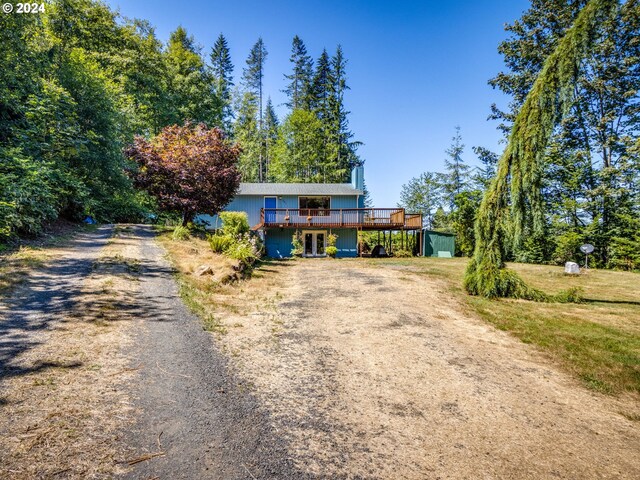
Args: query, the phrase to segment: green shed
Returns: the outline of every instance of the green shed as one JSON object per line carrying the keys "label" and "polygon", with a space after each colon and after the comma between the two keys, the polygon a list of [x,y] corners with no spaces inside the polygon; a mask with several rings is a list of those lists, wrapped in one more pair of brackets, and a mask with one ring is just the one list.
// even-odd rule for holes
{"label": "green shed", "polygon": [[423,247],[423,256],[430,257],[445,257],[449,258],[455,256],[455,235],[448,233],[433,231],[434,230],[422,229]]}

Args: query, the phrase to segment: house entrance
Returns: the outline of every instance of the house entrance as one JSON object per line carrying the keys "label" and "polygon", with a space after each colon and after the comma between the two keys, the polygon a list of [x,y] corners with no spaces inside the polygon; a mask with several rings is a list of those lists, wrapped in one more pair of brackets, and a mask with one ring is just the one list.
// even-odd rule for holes
{"label": "house entrance", "polygon": [[326,231],[307,231],[303,232],[304,250],[304,257],[318,257],[326,255]]}

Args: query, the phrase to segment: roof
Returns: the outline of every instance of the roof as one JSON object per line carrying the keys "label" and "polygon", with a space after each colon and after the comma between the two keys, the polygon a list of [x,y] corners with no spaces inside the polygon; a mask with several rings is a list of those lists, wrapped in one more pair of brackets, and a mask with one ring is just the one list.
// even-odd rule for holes
{"label": "roof", "polygon": [[241,183],[237,195],[363,195],[363,191],[354,188],[352,184],[348,183],[337,184],[321,183]]}

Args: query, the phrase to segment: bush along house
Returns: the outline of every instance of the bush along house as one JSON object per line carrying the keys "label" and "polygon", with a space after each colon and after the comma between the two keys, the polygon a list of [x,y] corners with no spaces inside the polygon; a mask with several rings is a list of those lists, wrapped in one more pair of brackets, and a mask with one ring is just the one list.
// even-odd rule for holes
{"label": "bush along house", "polygon": [[[241,183],[238,193],[224,210],[246,212],[252,229],[262,235],[265,244],[267,256],[274,258],[291,257],[292,251],[307,257],[322,257],[327,255],[328,240],[335,238],[336,257],[358,257],[358,232],[366,230],[373,231],[420,231],[422,227],[421,214],[407,214],[403,208],[364,208],[364,167],[356,167],[352,172],[352,183],[336,184],[306,183]],[[221,222],[217,215],[199,215],[198,220],[206,225],[208,229],[221,228]]]}

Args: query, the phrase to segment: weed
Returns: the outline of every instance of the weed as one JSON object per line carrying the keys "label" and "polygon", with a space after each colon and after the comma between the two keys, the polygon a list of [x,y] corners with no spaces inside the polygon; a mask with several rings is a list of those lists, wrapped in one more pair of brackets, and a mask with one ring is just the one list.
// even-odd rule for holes
{"label": "weed", "polygon": [[205,331],[213,332],[222,335],[229,333],[227,329],[213,314],[208,314],[203,320],[203,327]]}

